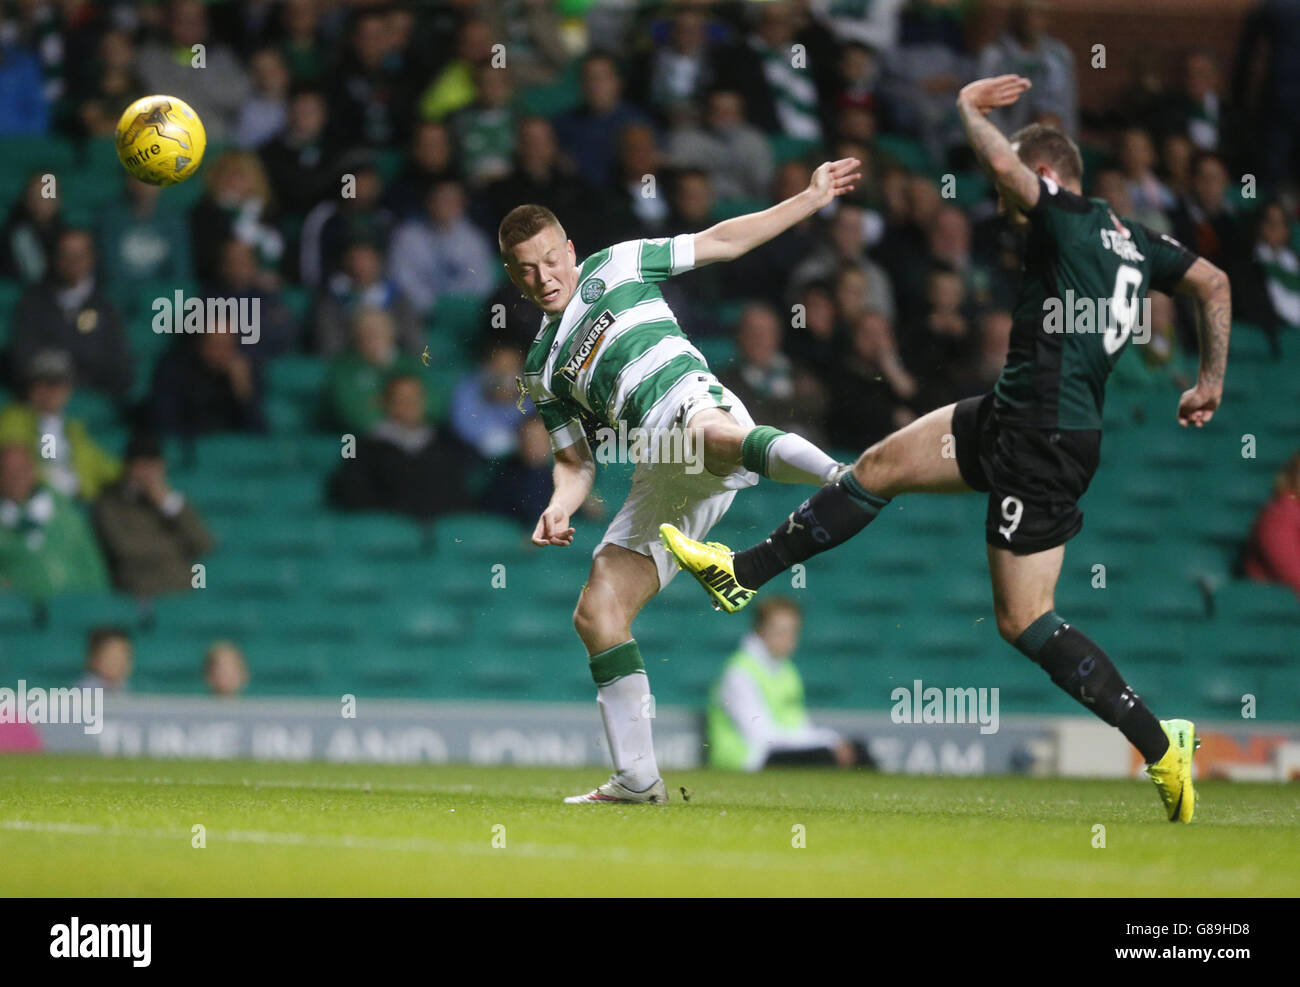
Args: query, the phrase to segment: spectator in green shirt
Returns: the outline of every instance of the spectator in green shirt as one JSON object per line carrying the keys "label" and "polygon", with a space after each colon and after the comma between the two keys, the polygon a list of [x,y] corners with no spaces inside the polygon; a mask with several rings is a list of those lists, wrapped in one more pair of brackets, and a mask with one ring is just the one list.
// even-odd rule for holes
{"label": "spectator in green shirt", "polygon": [[392,376],[399,373],[420,376],[423,370],[420,360],[402,352],[396,343],[394,321],[389,313],[381,309],[364,308],[359,310],[352,322],[352,347],[334,359],[330,365],[327,385],[330,417],[337,426],[357,435],[367,432],[383,418],[382,398],[385,382]]}
{"label": "spectator in green shirt", "polygon": [[90,528],[74,501],[39,481],[33,454],[25,444],[11,443],[0,447],[0,587],[34,599],[45,599],[64,592],[108,591],[106,568]]}

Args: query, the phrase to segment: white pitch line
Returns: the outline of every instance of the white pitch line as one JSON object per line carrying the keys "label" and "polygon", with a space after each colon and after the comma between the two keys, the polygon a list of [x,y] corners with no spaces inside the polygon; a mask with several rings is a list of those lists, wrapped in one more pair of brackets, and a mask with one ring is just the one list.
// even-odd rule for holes
{"label": "white pitch line", "polygon": [[[290,832],[219,830],[209,828],[206,834],[210,845],[222,842],[335,849],[373,850],[448,855],[474,855],[513,854],[542,859],[577,860],[598,860],[629,864],[647,864],[662,866],[692,862],[695,866],[743,867],[754,869],[844,872],[846,857],[838,856],[833,859],[814,855],[793,857],[787,862],[756,854],[731,851],[660,851],[635,848],[562,844],[508,843],[507,848],[493,848],[486,842],[446,842],[416,838],[400,839],[332,834],[310,834]],[[0,820],[0,830],[41,834],[156,839],[189,843],[193,836],[189,831],[175,830],[118,828],[87,824],[19,820]],[[861,856],[857,861],[862,867],[875,869],[880,861]]]}

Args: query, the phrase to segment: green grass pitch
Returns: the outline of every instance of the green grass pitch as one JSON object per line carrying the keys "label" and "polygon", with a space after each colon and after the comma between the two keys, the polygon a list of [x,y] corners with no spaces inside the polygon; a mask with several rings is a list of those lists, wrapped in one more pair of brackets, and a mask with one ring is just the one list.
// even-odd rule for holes
{"label": "green grass pitch", "polygon": [[[741,776],[702,771],[671,773],[669,808],[562,804],[559,799],[605,780],[599,770],[219,762],[137,761],[23,755],[0,757],[0,894],[7,896],[218,896],[803,895],[1292,896],[1300,893],[1300,786],[1206,782],[1198,786],[1197,820],[1188,827],[1165,823],[1149,783],[1025,778],[923,778],[813,770]],[[206,848],[192,847],[194,826],[205,826]],[[1105,826],[1105,848],[1094,848],[1096,825]]]}

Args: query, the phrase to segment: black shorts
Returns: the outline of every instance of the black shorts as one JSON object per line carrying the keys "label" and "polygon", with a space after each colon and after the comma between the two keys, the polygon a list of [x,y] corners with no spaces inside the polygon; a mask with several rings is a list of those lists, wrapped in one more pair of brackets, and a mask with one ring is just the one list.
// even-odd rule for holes
{"label": "black shorts", "polygon": [[957,463],[963,479],[974,490],[990,493],[986,516],[986,542],[1021,555],[1043,551],[1065,543],[1081,530],[1083,514],[1076,504],[1088,487],[1099,463],[1101,430],[1057,430],[999,423],[992,393],[961,400],[953,408],[953,430]]}

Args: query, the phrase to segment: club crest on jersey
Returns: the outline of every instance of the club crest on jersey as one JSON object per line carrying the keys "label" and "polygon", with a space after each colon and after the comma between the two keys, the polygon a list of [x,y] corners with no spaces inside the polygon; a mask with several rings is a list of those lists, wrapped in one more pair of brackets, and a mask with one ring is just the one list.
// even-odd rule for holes
{"label": "club crest on jersey", "polygon": [[581,286],[580,295],[582,301],[589,304],[594,302],[602,296],[606,287],[604,281],[598,278],[590,278]]}
{"label": "club crest on jersey", "polygon": [[602,343],[604,334],[616,319],[610,310],[606,309],[591,325],[584,336],[563,366],[558,369],[558,373],[571,381],[589,364]]}

